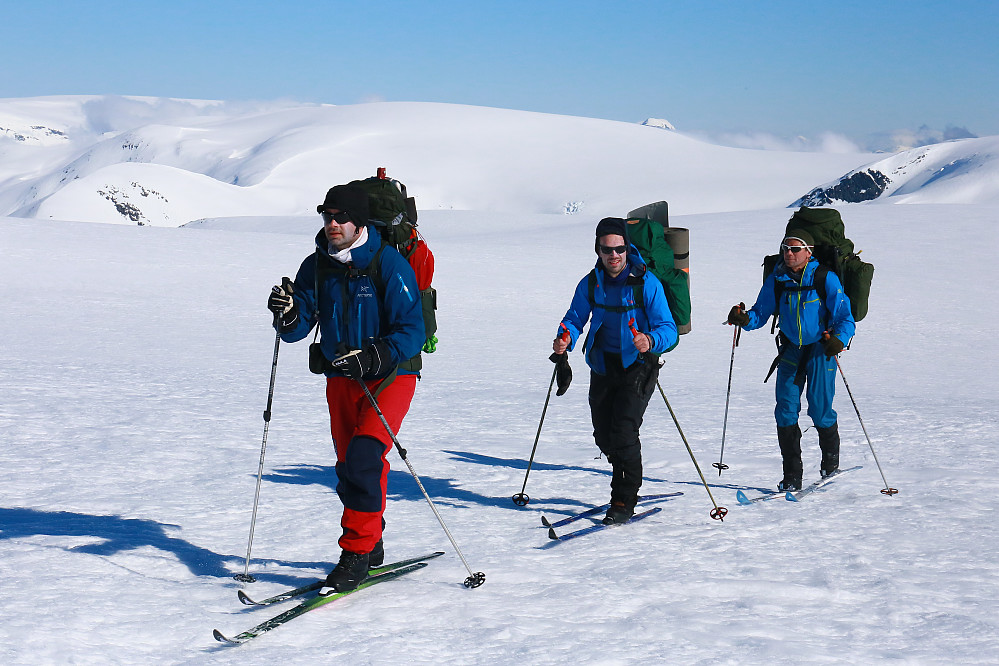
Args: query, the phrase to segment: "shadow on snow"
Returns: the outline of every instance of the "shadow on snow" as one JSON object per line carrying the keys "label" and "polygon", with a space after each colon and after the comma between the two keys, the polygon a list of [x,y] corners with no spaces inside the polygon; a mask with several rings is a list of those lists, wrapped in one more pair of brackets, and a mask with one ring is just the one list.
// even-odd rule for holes
{"label": "shadow on snow", "polygon": [[[231,578],[233,571],[226,565],[237,566],[242,570],[246,557],[220,554],[168,534],[167,529],[180,529],[178,526],[147,519],[125,518],[113,515],[94,515],[64,511],[47,511],[25,508],[0,508],[0,540],[40,536],[95,538],[101,542],[64,548],[69,552],[107,557],[146,546],[173,554],[193,575]],[[259,579],[300,585],[301,577],[282,575],[258,575]],[[326,562],[274,562],[283,566],[302,568],[327,568]]]}

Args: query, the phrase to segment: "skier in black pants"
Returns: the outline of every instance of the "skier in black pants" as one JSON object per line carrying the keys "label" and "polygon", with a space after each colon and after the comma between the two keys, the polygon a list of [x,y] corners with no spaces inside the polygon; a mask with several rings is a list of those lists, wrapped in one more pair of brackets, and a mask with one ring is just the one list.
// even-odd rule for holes
{"label": "skier in black pants", "polygon": [[658,356],[677,343],[677,331],[661,283],[651,273],[635,247],[629,243],[626,220],[618,218],[605,218],[597,224],[595,250],[599,256],[596,267],[579,282],[570,307],[561,323],[553,347],[556,363],[567,363],[566,352],[572,350],[588,320],[591,328],[584,342],[584,358],[591,369],[589,399],[595,442],[612,466],[611,505],[603,522],[607,524],[625,522],[633,516],[642,482],[642,456],[639,430],[658,377]]}

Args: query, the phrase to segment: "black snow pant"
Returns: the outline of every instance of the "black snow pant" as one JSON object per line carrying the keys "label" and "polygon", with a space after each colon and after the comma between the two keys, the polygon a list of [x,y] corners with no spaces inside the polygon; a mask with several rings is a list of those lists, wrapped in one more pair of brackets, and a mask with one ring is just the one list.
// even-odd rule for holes
{"label": "black snow pant", "polygon": [[632,509],[637,501],[643,474],[640,435],[639,431],[658,376],[658,365],[651,361],[647,364],[635,361],[627,370],[622,367],[620,356],[605,354],[607,374],[590,373],[589,402],[596,445],[612,465],[611,502],[621,502]]}

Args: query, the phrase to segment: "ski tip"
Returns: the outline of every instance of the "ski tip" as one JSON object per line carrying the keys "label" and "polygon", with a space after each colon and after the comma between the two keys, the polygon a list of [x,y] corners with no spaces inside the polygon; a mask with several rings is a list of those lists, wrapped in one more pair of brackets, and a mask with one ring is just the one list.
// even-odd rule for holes
{"label": "ski tip", "polygon": [[243,590],[238,590],[237,595],[240,602],[246,605],[254,606],[256,605],[261,605],[247,596]]}
{"label": "ski tip", "polygon": [[556,540],[560,539],[559,538],[554,529],[550,527],[548,531],[548,535],[549,539]]}
{"label": "ski tip", "polygon": [[748,505],[752,503],[743,491],[737,491],[736,499],[740,505]]}
{"label": "ski tip", "polygon": [[785,492],[785,499],[788,501],[794,502],[798,502],[799,501],[797,497],[790,491]]}
{"label": "ski tip", "polygon": [[551,524],[546,517],[542,515],[541,520],[543,526],[551,528],[552,526]]}
{"label": "ski tip", "polygon": [[213,631],[213,637],[219,642],[231,645],[238,644],[238,641],[233,640],[228,638],[222,634],[219,630],[215,629]]}

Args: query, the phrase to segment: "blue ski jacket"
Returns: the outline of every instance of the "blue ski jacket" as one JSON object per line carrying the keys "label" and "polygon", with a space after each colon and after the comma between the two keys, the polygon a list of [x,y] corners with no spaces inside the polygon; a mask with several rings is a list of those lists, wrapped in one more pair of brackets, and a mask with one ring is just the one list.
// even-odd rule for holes
{"label": "blue ski jacket", "polygon": [[[660,354],[672,347],[678,340],[676,324],[670,312],[662,284],[648,269],[635,246],[631,245],[627,254],[628,278],[617,302],[609,303],[604,286],[606,274],[599,259],[595,268],[596,284],[593,295],[594,303],[589,300],[589,274],[578,283],[570,307],[560,325],[556,337],[568,329],[571,339],[567,351],[572,351],[588,320],[591,326],[584,342],[584,357],[589,367],[598,374],[606,374],[603,353],[594,353],[594,343],[601,328],[608,321],[620,327],[616,337],[620,342],[620,349],[606,350],[621,354],[623,367],[627,368],[638,359],[639,354],[632,341],[633,337],[627,322],[634,317],[636,329],[649,335],[652,342],[651,352]],[[633,284],[642,284],[643,308],[635,303]]]}
{"label": "blue ski jacket", "polygon": [[[765,280],[756,302],[748,312],[749,323],[743,327],[747,331],[761,328],[776,311],[779,316],[779,328],[791,344],[799,348],[819,341],[826,330],[837,337],[847,346],[854,335],[856,326],[851,311],[850,303],[836,274],[831,269],[826,273],[825,290],[825,302],[820,302],[818,291],[812,287],[815,272],[820,264],[813,256],[805,266],[799,282],[791,275],[783,261],[778,262],[774,270]],[[775,282],[780,282],[785,288],[781,289],[780,304],[776,303]],[[805,290],[798,290],[798,286],[805,286]]]}
{"label": "blue ski jacket", "polygon": [[[287,342],[296,342],[306,337],[318,322],[321,334],[321,348],[326,358],[332,360],[350,350],[364,348],[376,341],[385,341],[392,353],[393,366],[418,354],[426,338],[420,295],[413,269],[397,250],[387,245],[383,248],[380,234],[372,228],[369,232],[367,242],[351,251],[351,262],[344,265],[329,255],[327,238],[322,230],[316,235],[316,251],[303,261],[295,279],[293,297],[299,309],[299,318],[290,328],[282,332],[281,339]],[[379,276],[377,281],[366,271],[379,251],[377,265]],[[329,370],[326,376],[341,376],[339,372]],[[400,369],[399,374],[419,374]],[[384,286],[383,293],[379,293],[378,283]]]}

